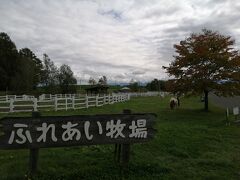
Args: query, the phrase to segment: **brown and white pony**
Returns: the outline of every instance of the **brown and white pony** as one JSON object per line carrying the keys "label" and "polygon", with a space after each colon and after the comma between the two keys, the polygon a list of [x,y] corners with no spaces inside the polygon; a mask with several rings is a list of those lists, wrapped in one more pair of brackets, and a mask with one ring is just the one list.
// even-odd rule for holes
{"label": "brown and white pony", "polygon": [[179,102],[177,98],[173,97],[172,96],[169,102],[170,107],[172,110],[176,107],[177,107]]}

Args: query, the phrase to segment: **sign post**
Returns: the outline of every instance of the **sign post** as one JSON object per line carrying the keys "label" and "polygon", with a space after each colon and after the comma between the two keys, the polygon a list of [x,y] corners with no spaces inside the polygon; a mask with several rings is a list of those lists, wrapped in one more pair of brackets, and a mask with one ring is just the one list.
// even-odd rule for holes
{"label": "sign post", "polygon": [[[29,171],[30,177],[37,172],[37,166],[38,162],[39,150],[38,148],[30,148],[29,159]],[[35,118],[40,118],[40,116],[41,116],[39,112],[32,112],[32,117]]]}
{"label": "sign post", "polygon": [[238,117],[240,113],[239,112],[239,107],[234,107],[233,110],[233,114],[235,117],[235,121],[238,122]]}
{"label": "sign post", "polygon": [[[130,143],[126,143],[122,144],[122,163],[121,161],[122,165],[122,168],[125,169],[127,168],[130,158]],[[131,114],[131,110],[125,109],[124,111],[123,109],[123,114]]]}

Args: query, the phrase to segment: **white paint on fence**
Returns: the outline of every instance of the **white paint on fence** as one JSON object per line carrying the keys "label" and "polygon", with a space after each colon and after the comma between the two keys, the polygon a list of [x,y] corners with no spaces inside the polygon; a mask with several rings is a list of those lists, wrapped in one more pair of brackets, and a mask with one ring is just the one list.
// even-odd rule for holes
{"label": "white paint on fence", "polygon": [[[111,104],[119,102],[123,102],[129,100],[129,96],[127,94],[113,95],[95,96],[91,96],[83,95],[85,96],[77,95],[48,95],[42,94],[38,99],[31,96],[30,99],[28,96],[24,95],[22,97],[18,96],[9,96],[13,98],[6,97],[1,99],[0,104],[0,113],[25,112],[31,111],[54,110],[56,111],[61,110],[67,110],[65,111],[72,109],[72,110],[93,107],[99,107],[107,104]],[[115,98],[114,102],[112,99]]]}

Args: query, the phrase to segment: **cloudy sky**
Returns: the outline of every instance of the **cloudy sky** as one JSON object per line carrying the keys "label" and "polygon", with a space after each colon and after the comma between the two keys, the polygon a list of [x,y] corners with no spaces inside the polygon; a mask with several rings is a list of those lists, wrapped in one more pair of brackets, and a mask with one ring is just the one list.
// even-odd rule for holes
{"label": "cloudy sky", "polygon": [[108,80],[114,82],[128,82],[132,79],[139,81],[148,81],[154,78],[166,79],[167,76],[161,67],[169,64],[173,59],[174,50],[172,45],[182,40],[192,32],[199,32],[202,28],[206,28],[219,31],[224,34],[233,36],[236,41],[236,47],[240,47],[240,0],[146,0],[0,0],[0,31],[6,32],[16,44],[18,49],[28,47],[36,53],[38,57],[42,58],[42,54],[46,53],[58,66],[64,63],[70,65],[76,76],[82,80],[87,80],[91,77],[98,78],[103,75],[107,76]]}

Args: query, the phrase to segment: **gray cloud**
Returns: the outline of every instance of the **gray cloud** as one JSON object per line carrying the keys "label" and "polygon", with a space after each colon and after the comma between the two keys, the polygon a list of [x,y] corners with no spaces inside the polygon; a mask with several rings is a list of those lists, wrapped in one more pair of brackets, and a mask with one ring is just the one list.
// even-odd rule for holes
{"label": "gray cloud", "polygon": [[133,71],[132,74],[135,75],[142,75],[146,73],[145,71],[139,70],[135,70],[137,71]]}
{"label": "gray cloud", "polygon": [[240,22],[240,2],[237,0],[197,0],[193,1],[189,0],[176,2],[177,1],[157,0],[84,0],[80,1],[72,0],[61,0],[57,1],[39,0],[0,0],[0,30],[8,33],[16,44],[18,48],[29,47],[41,58],[43,53],[47,53],[54,62],[58,65],[64,63],[69,64],[78,78],[86,81],[91,77],[98,78],[103,75],[107,76],[110,81],[124,82],[128,82],[132,79],[139,81],[148,81],[154,78],[167,78],[167,76],[161,67],[169,64],[173,59],[174,50],[173,45],[186,37],[193,32],[200,32],[202,28],[209,28],[231,36],[236,39],[236,44],[239,49],[240,43],[238,39],[240,32],[239,24]]}

